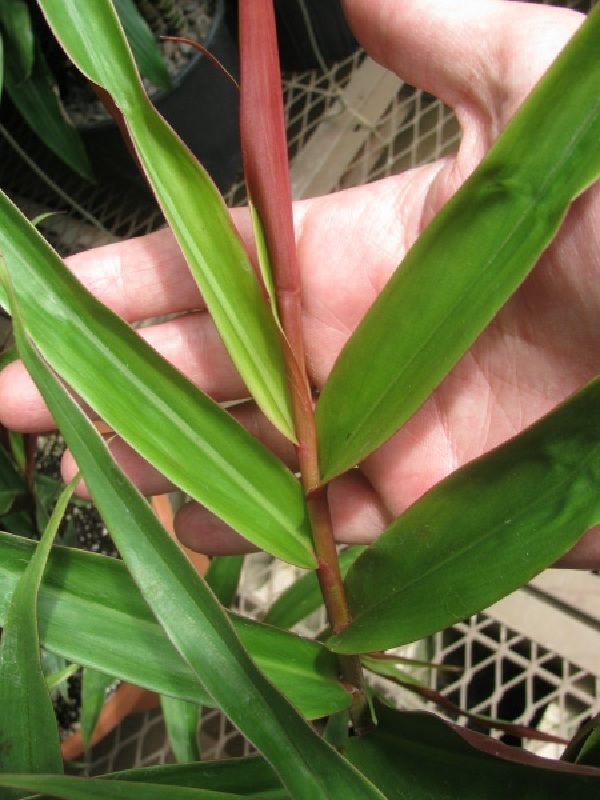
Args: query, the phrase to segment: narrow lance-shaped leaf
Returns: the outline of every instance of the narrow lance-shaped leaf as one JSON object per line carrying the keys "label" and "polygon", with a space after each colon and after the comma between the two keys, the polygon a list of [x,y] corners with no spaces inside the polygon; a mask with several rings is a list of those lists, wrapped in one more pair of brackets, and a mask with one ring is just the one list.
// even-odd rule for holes
{"label": "narrow lance-shaped leaf", "polygon": [[[280,628],[290,628],[323,605],[323,599],[315,571],[311,571],[301,577],[287,588],[274,602],[263,619],[263,623]],[[339,558],[340,572],[344,578],[352,564],[365,549],[364,545],[347,548],[341,552]]]}
{"label": "narrow lance-shaped leaf", "polygon": [[423,712],[398,712],[378,702],[376,708],[379,726],[364,737],[352,737],[348,742],[346,752],[349,758],[374,780],[389,800],[482,800],[506,800],[547,800],[554,797],[563,800],[579,800],[583,797],[593,797],[600,787],[600,770],[580,768],[538,756],[444,721],[432,714]]}
{"label": "narrow lance-shaped leaf", "polygon": [[197,735],[201,711],[201,706],[187,701],[161,695],[161,706],[171,748],[177,762],[183,763],[200,760],[201,756],[199,748]]}
{"label": "narrow lance-shaped leaf", "polygon": [[18,472],[15,464],[6,450],[0,444],[0,515],[7,513],[10,509],[16,497],[26,492],[26,485],[23,478]]}
{"label": "narrow lance-shaped leaf", "polygon": [[4,42],[1,29],[0,32],[0,97],[1,99],[4,81]]}
{"label": "narrow lance-shaped leaf", "polygon": [[205,789],[158,785],[130,781],[126,782],[115,780],[108,781],[98,778],[84,778],[62,775],[0,774],[0,786],[18,788],[23,790],[19,796],[23,797],[32,793],[51,793],[52,798],[61,798],[65,800],[243,800],[248,797],[241,794],[223,793]]}
{"label": "narrow lance-shaped leaf", "polygon": [[585,531],[600,521],[600,377],[548,415],[505,444],[454,472],[411,506],[359,558],[348,573],[346,583],[353,619],[350,625],[327,643],[338,652],[363,652],[385,649],[420,639],[486,607],[523,584],[566,552]]}
{"label": "narrow lance-shaped leaf", "polygon": [[210,789],[214,791],[237,793],[259,800],[288,800],[289,794],[284,789],[272,768],[264,758],[256,756],[199,762],[194,764],[176,765],[167,765],[156,767],[135,768],[107,774],[102,778],[110,781],[115,780],[143,782],[152,784],[173,785]]}
{"label": "narrow lance-shaped leaf", "polygon": [[[122,561],[72,548],[54,546],[39,595],[38,608],[40,638],[46,648],[67,658],[156,692],[212,706],[214,702],[203,687],[199,685],[189,667],[174,648],[154,618],[128,573]],[[320,644],[232,614],[231,619],[244,645],[269,678],[308,719],[325,716],[350,705],[350,695],[339,683],[336,657]],[[4,623],[9,598],[34,549],[34,542],[11,534],[0,533],[0,625]]]}
{"label": "narrow lance-shaped leaf", "polygon": [[99,717],[106,699],[107,690],[115,683],[115,677],[89,667],[85,667],[82,676],[82,686],[80,720],[81,732],[84,748],[88,748]]}
{"label": "narrow lance-shaped leaf", "polygon": [[235,229],[222,198],[208,175],[157,112],[145,95],[115,12],[109,0],[64,0],[60,4],[49,0],[38,1],[55,33],[70,57],[86,76],[109,92],[125,119],[139,159],[207,304],[219,332],[248,388],[268,417],[291,440],[294,436],[282,352],[276,323],[265,300],[248,256]]}
{"label": "narrow lance-shaped leaf", "polygon": [[597,715],[583,724],[576,732],[562,754],[561,759],[565,761],[586,765],[600,766],[600,717]]}
{"label": "narrow lance-shaped leaf", "polygon": [[244,556],[237,556],[227,556],[215,557],[211,559],[210,565],[205,577],[207,583],[220,602],[225,608],[229,608],[233,603],[237,590],[241,572],[244,561]]}
{"label": "narrow lance-shaped leaf", "polygon": [[[15,62],[14,69],[18,80],[24,80],[28,78],[32,71],[34,60],[34,39],[30,14],[26,0],[4,0],[0,5],[0,28],[4,29],[6,40],[10,42]],[[2,72],[0,68],[0,76]]]}
{"label": "narrow lance-shaped leaf", "polygon": [[5,40],[5,49],[6,53],[4,75],[5,88],[16,108],[44,144],[75,171],[87,180],[93,180],[93,173],[79,133],[69,120],[62,107],[55,82],[40,48],[36,50],[34,66],[30,76],[22,80],[15,69],[14,55],[9,42]]}
{"label": "narrow lance-shaped leaf", "polygon": [[398,429],[425,400],[523,280],[555,234],[572,200],[600,175],[600,60],[597,53],[600,34],[600,7],[595,8],[494,145],[482,163],[419,238],[342,351],[323,390],[316,409],[323,481],[359,462]]}
{"label": "narrow lance-shaped leaf", "polygon": [[[37,595],[53,540],[71,495],[79,478],[77,477],[63,491],[33,556],[14,589],[7,612],[0,647],[0,706],[2,713],[0,720],[0,771],[62,772],[63,768],[56,719],[40,661],[37,613]],[[17,793],[10,796],[23,796]]]}
{"label": "narrow lance-shaped leaf", "polygon": [[[510,747],[480,734],[446,722],[428,712],[398,712],[378,702],[376,708],[379,725],[365,735],[345,741],[345,754],[377,782],[388,800],[479,800],[504,800],[508,797],[518,800],[547,800],[554,797],[571,800],[593,795],[600,780],[600,770],[575,766],[540,757],[516,747]],[[185,765],[174,765],[124,771],[107,775],[105,779],[131,780],[211,788],[224,791],[249,791],[251,797],[284,799],[287,795],[277,793],[277,780],[266,762],[258,757]]]}
{"label": "narrow lance-shaped leaf", "polygon": [[80,669],[80,665],[71,663],[66,665],[61,669],[55,672],[46,675],[45,679],[48,690],[52,693],[55,690],[60,690],[62,694],[63,687],[66,692],[68,679],[76,673]]}
{"label": "narrow lance-shaped leaf", "polygon": [[4,368],[18,359],[18,356],[15,347],[11,346],[1,353],[0,354],[0,371],[4,369]]}
{"label": "narrow lance-shaped leaf", "polygon": [[349,737],[350,729],[350,715],[349,710],[344,710],[329,717],[325,729],[324,736],[329,743],[337,749],[343,751]]}
{"label": "narrow lance-shaped leaf", "polygon": [[155,38],[146,21],[140,13],[132,0],[115,0],[115,7],[120,21],[137,63],[140,73],[151,81],[158,87],[168,89],[171,85],[171,81],[167,67]]}
{"label": "narrow lance-shaped leaf", "polygon": [[270,302],[273,315],[279,321],[272,266],[270,261],[264,229],[259,215],[251,200],[249,200],[248,207],[252,224],[255,244],[257,252],[257,259],[262,279]]}
{"label": "narrow lance-shaped leaf", "polygon": [[235,420],[161,357],[132,330],[81,286],[45,241],[8,199],[0,193],[0,246],[10,270],[27,331],[53,368],[127,441],[179,487],[206,506],[258,546],[283,559],[309,568],[314,564],[305,502],[298,481],[270,451],[245,431]]}
{"label": "narrow lance-shaped leaf", "polygon": [[177,545],[162,527],[148,505],[112,459],[101,437],[60,383],[38,357],[22,328],[15,293],[10,298],[19,353],[42,394],[80,468],[90,492],[131,574],[160,624],[195,674],[224,712],[270,761],[292,796],[301,800],[307,797],[382,800],[378,790],[327,744],[316,733],[258,669],[242,645],[223,609]]}
{"label": "narrow lance-shaped leaf", "polygon": [[25,475],[27,464],[26,441],[26,435],[15,431],[8,431],[9,445],[14,462],[21,475]]}

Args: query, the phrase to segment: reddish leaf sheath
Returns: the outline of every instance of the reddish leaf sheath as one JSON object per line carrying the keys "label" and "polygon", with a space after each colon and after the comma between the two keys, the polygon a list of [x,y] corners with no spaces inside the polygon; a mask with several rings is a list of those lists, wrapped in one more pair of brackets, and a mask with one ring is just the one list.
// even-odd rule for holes
{"label": "reddish leaf sheath", "polygon": [[300,279],[296,253],[281,82],[274,14],[272,0],[239,0],[240,69],[240,125],[242,152],[245,175],[250,196],[263,224],[276,289],[277,305],[283,329],[298,361],[303,363],[300,305]]}

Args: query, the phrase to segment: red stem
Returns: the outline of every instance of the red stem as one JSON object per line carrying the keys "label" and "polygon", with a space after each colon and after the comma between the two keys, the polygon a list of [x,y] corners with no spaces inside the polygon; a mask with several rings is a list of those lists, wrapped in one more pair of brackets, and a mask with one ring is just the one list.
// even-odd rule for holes
{"label": "red stem", "polygon": [[[239,11],[241,92],[240,97],[240,124],[244,170],[250,197],[256,208],[262,223],[273,274],[278,314],[285,337],[284,348],[298,448],[301,475],[311,518],[314,544],[318,563],[318,576],[332,628],[337,632],[347,625],[350,619],[333,534],[327,498],[327,488],[320,486],[317,439],[311,392],[306,369],[302,327],[301,286],[294,231],[281,81],[274,14],[272,0],[239,0]],[[355,686],[361,671],[352,669]]]}

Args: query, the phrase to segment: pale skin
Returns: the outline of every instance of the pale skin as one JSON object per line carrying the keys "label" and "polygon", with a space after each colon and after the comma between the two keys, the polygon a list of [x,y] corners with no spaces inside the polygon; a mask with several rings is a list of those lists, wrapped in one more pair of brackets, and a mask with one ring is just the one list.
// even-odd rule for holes
{"label": "pale skin", "polygon": [[[583,20],[576,12],[500,0],[344,0],[348,17],[359,39],[373,57],[405,80],[438,96],[455,109],[464,132],[458,156],[360,188],[296,204],[295,219],[301,272],[305,340],[310,377],[316,387],[322,386],[340,349],[419,233],[475,167],[545,68]],[[600,188],[598,183],[575,202],[557,237],[530,276],[441,385],[404,428],[354,470],[330,483],[329,496],[335,536],[341,542],[368,542],[377,537],[389,521],[450,472],[521,431],[600,372],[600,224]],[[224,349],[169,231],[82,253],[68,260],[69,266],[90,290],[130,322],[175,311],[191,312],[177,320],[145,329],[142,335],[198,385],[219,401],[239,399],[247,394]],[[0,373],[0,422],[12,429],[32,432],[52,429],[50,414],[20,363],[15,363]],[[248,551],[249,545],[198,504],[188,504],[176,517],[178,537],[188,546],[212,554]],[[163,477],[117,439],[110,444],[114,454],[145,494],[158,494],[171,488]],[[238,413],[240,420],[293,468],[295,463],[293,448],[278,435],[254,407],[248,406]],[[600,568],[600,528],[589,531],[561,562],[565,567]],[[234,220],[250,249],[251,235],[246,211],[235,211]],[[62,467],[65,478],[74,474],[74,463],[67,453]]]}

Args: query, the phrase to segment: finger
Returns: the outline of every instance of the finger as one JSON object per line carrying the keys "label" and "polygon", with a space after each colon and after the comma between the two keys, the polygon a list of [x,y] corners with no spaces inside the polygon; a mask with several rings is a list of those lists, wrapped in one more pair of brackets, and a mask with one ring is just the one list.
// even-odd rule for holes
{"label": "finger", "polygon": [[[83,252],[67,258],[64,262],[91,293],[129,323],[172,313],[206,309],[200,291],[170,230],[166,228],[150,234]],[[230,212],[236,228],[245,246],[253,257],[255,251],[252,225],[246,208],[235,208]]]}
{"label": "finger", "polygon": [[[162,474],[119,437],[113,435],[108,442],[108,448],[123,471],[145,496],[159,495],[171,491],[175,488]],[[293,444],[283,437],[251,402],[228,410],[232,416],[257,439],[268,448],[292,470],[297,470],[297,455]],[[66,451],[61,462],[61,473],[66,483],[76,475],[78,469],[76,463],[70,451]],[[77,487],[76,492],[82,496],[90,497],[83,481]]]}
{"label": "finger", "polygon": [[184,545],[192,550],[212,556],[239,554],[254,552],[257,548],[250,543],[208,510],[196,503],[188,503],[179,510],[175,517],[175,531],[178,538]]}
{"label": "finger", "polygon": [[329,505],[334,536],[338,542],[349,544],[368,544],[379,536],[391,521],[391,515],[365,476],[359,470],[353,470],[331,481],[328,488]]}
{"label": "finger", "polygon": [[514,109],[514,100],[520,101],[583,19],[583,15],[569,10],[534,6],[529,3],[506,2],[502,0],[365,0],[344,0],[345,11],[356,35],[370,55],[410,84],[430,92],[459,111],[469,109],[486,114],[497,109],[510,116]]}
{"label": "finger", "polygon": [[[367,480],[357,469],[332,481],[328,488],[328,495],[333,529],[336,541],[347,544],[370,543],[385,529],[391,520],[390,515]],[[196,503],[189,503],[180,510],[175,519],[175,527],[176,533],[181,542],[191,549],[211,555],[226,555],[251,552],[256,549],[246,540],[204,507]]]}
{"label": "finger", "polygon": [[600,569],[600,526],[595,526],[584,535],[567,554],[560,559],[554,566],[567,568],[591,570],[596,570]]}
{"label": "finger", "polygon": [[[195,313],[171,321],[141,329],[139,335],[195,384],[217,401],[229,401],[245,398],[248,393],[228,354],[216,329],[207,313]],[[9,429],[30,432],[50,431],[55,426],[40,394],[21,362],[15,362],[0,373],[0,422]]]}
{"label": "finger", "polygon": [[[117,436],[112,435],[107,442],[107,446],[113,457],[123,471],[145,496],[161,495],[176,489],[174,485],[124,441]],[[65,451],[61,461],[61,474],[65,483],[73,479],[79,470],[77,465],[70,451]],[[90,496],[83,478],[77,485],[74,493],[89,500]]]}
{"label": "finger", "polygon": [[[11,430],[27,433],[39,434],[54,431],[56,426],[50,413],[47,409],[39,392],[20,360],[12,363],[0,372],[0,424]],[[76,393],[67,387],[68,391],[84,413],[91,419],[96,419],[97,415]]]}
{"label": "finger", "polygon": [[201,295],[170,230],[164,229],[148,235],[83,252],[66,259],[66,264],[89,291],[124,319],[130,322],[170,313],[203,308]]}

